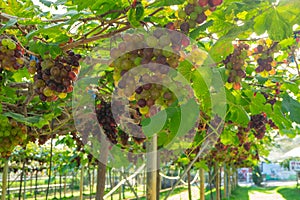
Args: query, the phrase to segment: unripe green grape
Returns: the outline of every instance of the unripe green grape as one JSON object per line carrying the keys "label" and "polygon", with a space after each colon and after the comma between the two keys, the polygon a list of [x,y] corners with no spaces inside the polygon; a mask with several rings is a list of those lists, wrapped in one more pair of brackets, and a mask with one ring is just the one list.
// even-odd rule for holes
{"label": "unripe green grape", "polygon": [[136,59],[135,57],[134,64],[137,66],[141,65],[142,58],[141,57],[137,57]]}
{"label": "unripe green grape", "polygon": [[164,35],[160,37],[159,41],[159,45],[162,47],[168,46],[171,42],[170,37],[169,35]]}
{"label": "unripe green grape", "polygon": [[12,50],[16,49],[16,44],[13,42],[12,42],[8,44],[8,49]]}
{"label": "unripe green grape", "polygon": [[146,38],[146,42],[149,47],[153,47],[151,48],[157,47],[158,43],[158,39],[154,36],[150,36]]}
{"label": "unripe green grape", "polygon": [[181,9],[178,11],[178,17],[181,19],[185,19],[186,17],[187,16],[185,11]]}
{"label": "unripe green grape", "polygon": [[199,14],[203,12],[203,8],[199,6],[196,6],[194,9],[194,11],[198,14]]}
{"label": "unripe green grape", "polygon": [[195,28],[196,26],[196,21],[191,19],[188,21],[188,23],[190,28]]}
{"label": "unripe green grape", "polygon": [[7,46],[9,42],[9,40],[7,39],[2,39],[1,43],[2,43],[3,46]]}
{"label": "unripe green grape", "polygon": [[194,13],[193,11],[190,15],[190,19],[192,20],[196,20],[198,15],[198,13],[194,11]]}
{"label": "unripe green grape", "polygon": [[173,52],[173,49],[171,47],[167,46],[163,48],[163,50],[162,55],[168,58],[168,57],[172,56]]}
{"label": "unripe green grape", "polygon": [[48,87],[45,87],[43,90],[43,94],[47,97],[49,97],[53,95],[53,91]]}

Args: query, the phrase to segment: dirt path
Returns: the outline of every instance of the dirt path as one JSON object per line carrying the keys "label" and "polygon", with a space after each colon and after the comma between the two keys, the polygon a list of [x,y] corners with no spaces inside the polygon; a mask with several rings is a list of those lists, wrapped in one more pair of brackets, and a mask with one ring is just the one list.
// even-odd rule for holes
{"label": "dirt path", "polygon": [[257,191],[249,193],[249,199],[252,200],[285,200],[280,194],[276,193],[271,193],[267,194],[269,193],[255,192]]}

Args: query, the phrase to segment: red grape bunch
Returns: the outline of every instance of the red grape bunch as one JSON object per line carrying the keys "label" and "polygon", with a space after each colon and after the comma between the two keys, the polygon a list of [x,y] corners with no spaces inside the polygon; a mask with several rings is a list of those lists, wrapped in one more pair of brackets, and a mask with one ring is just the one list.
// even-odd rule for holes
{"label": "red grape bunch", "polygon": [[259,45],[255,48],[254,49],[255,58],[257,62],[257,66],[255,70],[257,72],[255,73],[260,73],[263,77],[267,77],[269,74],[272,75],[276,73],[274,68],[277,64],[277,63],[274,59],[274,54],[277,49],[278,45],[278,43],[277,42],[267,43],[267,41],[263,40],[262,40]]}
{"label": "red grape bunch", "polygon": [[71,51],[68,51],[66,56],[59,56],[53,60],[49,55],[44,60],[40,62],[34,58],[30,62],[30,66],[28,69],[30,73],[34,74],[34,80],[35,90],[38,95],[42,101],[55,101],[59,98],[66,98],[67,94],[73,91],[73,85],[77,78],[80,68],[79,61],[82,56]]}
{"label": "red grape bunch", "polygon": [[207,20],[207,16],[211,14],[210,13],[216,9],[216,6],[218,6],[222,4],[223,0],[188,0],[188,4],[183,8],[178,11],[178,17],[183,21],[180,25],[180,29],[183,33],[188,34],[190,30],[190,29],[194,28],[198,25],[196,24],[201,24]]}
{"label": "red grape bunch", "polygon": [[226,73],[229,77],[228,76],[227,82],[232,85],[234,89],[239,90],[241,87],[241,80],[246,77],[245,68],[245,60],[247,57],[247,52],[249,48],[249,45],[244,43],[240,43],[239,45],[235,45],[234,48],[234,52],[228,56],[226,58],[223,62],[225,64],[226,72]]}
{"label": "red grape bunch", "polygon": [[268,122],[267,118],[264,113],[260,114],[259,114],[251,116],[251,120],[248,125],[250,127],[248,128],[254,129],[254,134],[257,139],[261,139],[265,136],[266,130],[266,125]]}
{"label": "red grape bunch", "polygon": [[117,144],[118,140],[117,142],[118,134],[117,136],[118,131],[117,129],[117,125],[114,118],[111,108],[111,104],[107,102],[103,101],[101,101],[98,105],[97,103],[96,110],[97,118],[100,125],[103,129],[105,134],[110,141],[114,144]]}
{"label": "red grape bunch", "polygon": [[17,42],[10,38],[3,35],[1,35],[0,38],[0,68],[10,71],[15,71],[23,67],[24,67],[25,60],[24,57],[24,50]]}

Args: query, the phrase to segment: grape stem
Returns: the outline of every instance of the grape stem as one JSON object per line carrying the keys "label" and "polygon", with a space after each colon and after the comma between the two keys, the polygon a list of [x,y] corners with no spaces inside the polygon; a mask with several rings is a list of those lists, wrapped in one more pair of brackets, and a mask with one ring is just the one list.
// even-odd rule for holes
{"label": "grape stem", "polygon": [[298,71],[298,76],[300,76],[300,74],[299,63],[298,63],[295,51],[295,48],[293,48],[292,52],[291,52],[294,58],[294,61],[296,65],[297,73]]}
{"label": "grape stem", "polygon": [[72,49],[80,45],[91,42],[101,39],[108,38],[115,35],[119,33],[127,30],[131,28],[131,26],[132,25],[128,24],[126,26],[109,33],[101,35],[96,35],[90,38],[84,38],[76,41],[72,43],[70,43],[62,47],[62,50],[66,51],[70,49]]}

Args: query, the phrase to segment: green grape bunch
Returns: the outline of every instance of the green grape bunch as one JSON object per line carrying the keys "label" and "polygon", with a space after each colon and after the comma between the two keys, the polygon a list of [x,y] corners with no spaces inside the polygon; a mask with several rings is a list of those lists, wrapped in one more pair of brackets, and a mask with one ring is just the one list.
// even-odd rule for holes
{"label": "green grape bunch", "polygon": [[14,149],[17,145],[23,145],[23,142],[25,142],[27,137],[27,129],[25,125],[19,123],[12,119],[10,119],[4,116],[0,116],[0,144],[1,142],[0,151],[0,156],[3,158],[9,158]]}

